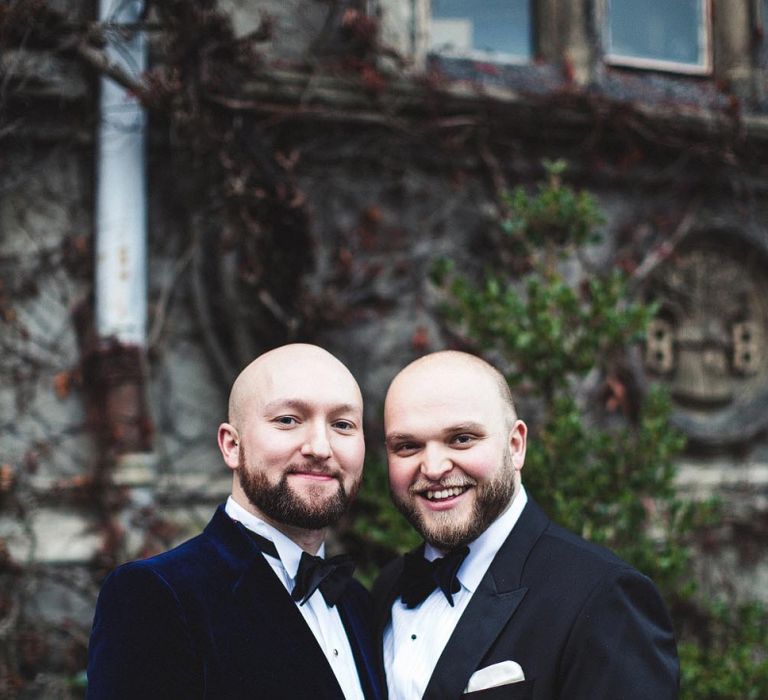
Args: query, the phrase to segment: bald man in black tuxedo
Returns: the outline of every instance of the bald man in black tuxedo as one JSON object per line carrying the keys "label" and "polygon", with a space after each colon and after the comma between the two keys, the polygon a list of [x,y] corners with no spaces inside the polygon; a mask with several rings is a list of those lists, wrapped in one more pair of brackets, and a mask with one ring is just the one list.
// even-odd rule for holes
{"label": "bald man in black tuxedo", "polygon": [[380,654],[391,698],[425,698],[439,700],[463,697],[545,700],[672,700],[678,697],[678,659],[670,618],[653,582],[610,552],[554,525],[523,488],[521,476],[526,451],[527,427],[517,416],[508,385],[501,374],[479,358],[460,352],[440,352],[420,358],[402,371],[391,384],[385,401],[385,429],[391,492],[395,503],[426,541],[419,548],[387,566],[374,587],[382,645]]}

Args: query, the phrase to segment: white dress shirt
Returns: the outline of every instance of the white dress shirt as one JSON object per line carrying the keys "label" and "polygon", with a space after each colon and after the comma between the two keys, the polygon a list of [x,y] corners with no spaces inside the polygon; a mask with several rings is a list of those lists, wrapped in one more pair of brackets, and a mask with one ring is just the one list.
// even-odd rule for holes
{"label": "white dress shirt", "polygon": [[[470,551],[456,574],[462,588],[453,595],[454,607],[450,606],[442,590],[436,589],[419,605],[409,610],[399,598],[393,603],[391,621],[384,633],[384,659],[390,700],[412,700],[422,698],[437,663],[460,618],[498,551],[516,523],[527,501],[527,494],[522,486],[508,508],[475,540],[469,544]],[[427,543],[424,553],[426,559],[433,560],[445,554]]]}
{"label": "white dress shirt", "polygon": [[[327,605],[318,588],[303,605],[296,604],[328,660],[347,700],[363,700],[364,697],[353,654],[345,629],[336,606]],[[293,590],[302,550],[297,544],[275,528],[247,511],[230,496],[226,502],[225,511],[232,519],[240,522],[248,529],[272,541],[276,548],[279,558],[264,554],[265,559],[289,593]],[[323,544],[318,552],[318,556],[324,557],[325,549]]]}

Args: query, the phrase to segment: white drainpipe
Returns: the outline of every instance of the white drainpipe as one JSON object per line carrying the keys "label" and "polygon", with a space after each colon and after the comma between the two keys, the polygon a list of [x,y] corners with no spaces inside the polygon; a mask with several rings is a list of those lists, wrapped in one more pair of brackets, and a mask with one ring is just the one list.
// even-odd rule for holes
{"label": "white drainpipe", "polygon": [[[100,422],[100,435],[116,453],[114,482],[138,487],[133,490],[134,501],[147,501],[151,496],[148,487],[152,480],[152,457],[148,428],[149,416],[146,403],[144,362],[147,340],[147,229],[146,114],[136,97],[109,78],[102,78],[100,97],[100,122],[97,139],[95,305],[95,331],[97,343],[89,358],[92,381],[92,397]],[[142,18],[144,0],[99,0],[99,19],[105,27],[108,57],[129,74],[141,79],[147,67],[146,36],[133,28]]]}
{"label": "white drainpipe", "polygon": [[[138,100],[115,82],[107,78],[101,78],[101,116],[98,137],[98,160],[96,190],[96,284],[95,292],[96,332],[100,339],[112,338],[123,344],[145,349],[147,334],[147,187],[145,147],[146,115]],[[108,30],[109,43],[106,49],[111,59],[121,64],[128,73],[139,77],[145,72],[147,63],[146,39],[143,32]],[[99,18],[102,23],[131,26],[141,19],[144,0],[99,0]]]}

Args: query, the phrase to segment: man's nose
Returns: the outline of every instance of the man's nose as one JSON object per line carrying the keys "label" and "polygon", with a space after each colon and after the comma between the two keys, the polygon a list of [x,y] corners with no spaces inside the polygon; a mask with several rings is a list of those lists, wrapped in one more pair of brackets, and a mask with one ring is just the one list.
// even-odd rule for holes
{"label": "man's nose", "polygon": [[453,469],[453,463],[449,456],[443,448],[439,446],[434,446],[427,444],[424,450],[423,457],[421,464],[421,473],[429,479],[434,481],[438,480]]}
{"label": "man's nose", "polygon": [[311,456],[320,459],[327,459],[331,454],[331,449],[326,425],[318,422],[313,422],[308,425],[308,434],[305,442],[301,449],[301,454],[305,456]]}

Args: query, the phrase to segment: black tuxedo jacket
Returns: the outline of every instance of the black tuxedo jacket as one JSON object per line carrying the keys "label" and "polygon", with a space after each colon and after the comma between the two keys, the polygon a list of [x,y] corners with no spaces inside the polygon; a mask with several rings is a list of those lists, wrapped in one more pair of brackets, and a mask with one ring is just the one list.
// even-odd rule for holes
{"label": "black tuxedo jacket", "polygon": [[[107,578],[99,596],[89,648],[87,697],[92,700],[213,699],[220,700],[240,698],[343,700],[343,693],[325,656],[299,610],[242,525],[229,518],[221,506],[203,533],[174,549],[154,557],[120,566]],[[372,620],[368,593],[355,581],[351,582],[338,606],[354,655],[365,696],[369,700],[381,698],[376,672],[370,624]]]}
{"label": "black tuxedo jacket", "polygon": [[[558,700],[672,700],[678,697],[678,664],[675,641],[668,613],[652,581],[609,552],[553,524],[530,498],[524,510],[471,599],[437,663],[423,698],[434,700],[458,698]],[[509,659],[520,664],[525,675],[525,681],[462,695],[473,672]],[[374,587],[380,640],[399,592],[394,588],[402,568],[402,557],[387,566]],[[379,661],[383,668],[380,642]]]}

